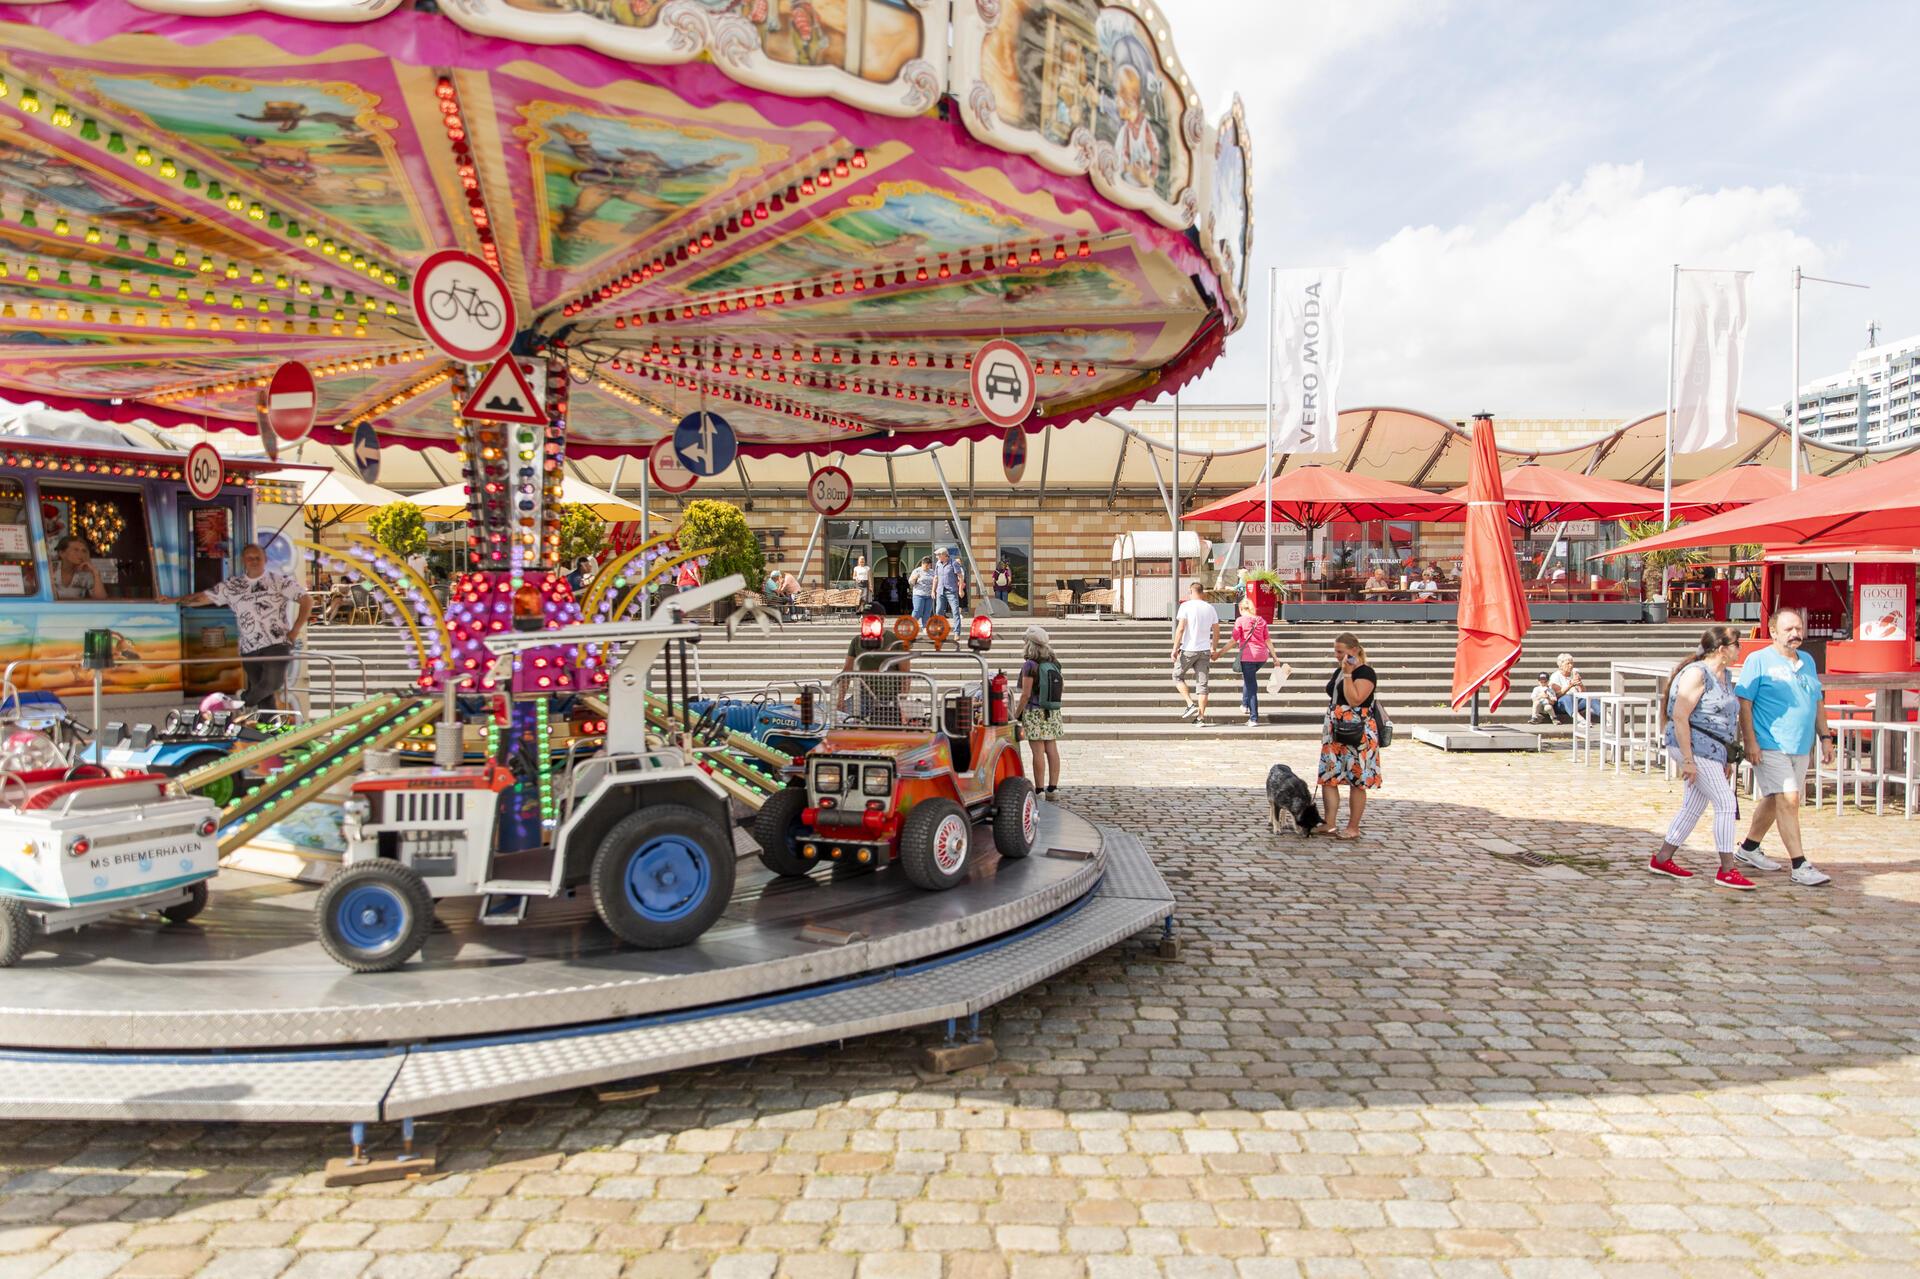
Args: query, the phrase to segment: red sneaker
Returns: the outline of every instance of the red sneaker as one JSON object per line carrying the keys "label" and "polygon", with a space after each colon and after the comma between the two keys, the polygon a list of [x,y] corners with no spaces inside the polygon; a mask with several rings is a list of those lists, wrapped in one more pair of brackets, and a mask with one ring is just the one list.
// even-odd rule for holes
{"label": "red sneaker", "polygon": [[1650,873],[1682,880],[1694,877],[1694,873],[1685,869],[1672,859],[1662,860],[1656,854],[1650,858],[1647,868]]}
{"label": "red sneaker", "polygon": [[1716,873],[1714,882],[1717,887],[1741,891],[1751,891],[1755,889],[1756,885],[1737,870],[1722,870]]}

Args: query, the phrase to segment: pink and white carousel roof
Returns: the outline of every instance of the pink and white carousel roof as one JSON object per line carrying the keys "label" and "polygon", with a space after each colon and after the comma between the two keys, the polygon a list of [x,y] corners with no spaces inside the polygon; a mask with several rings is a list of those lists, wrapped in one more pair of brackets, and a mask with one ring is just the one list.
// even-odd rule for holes
{"label": "pink and white carousel roof", "polygon": [[700,403],[726,413],[749,453],[902,446],[994,433],[968,402],[967,356],[990,336],[1017,341],[1041,371],[1037,426],[1160,396],[1203,370],[1241,320],[1251,233],[1248,138],[1237,105],[1211,126],[1151,3],[1135,0],[440,0],[437,12],[385,0],[0,0],[0,387],[164,421],[252,428],[257,388],[280,359],[303,359],[320,375],[322,440],[343,440],[371,420],[387,442],[447,445],[454,436],[449,364],[424,341],[409,301],[410,273],[435,250],[456,246],[498,265],[534,338],[564,341],[574,374],[569,447],[585,454],[644,450]]}

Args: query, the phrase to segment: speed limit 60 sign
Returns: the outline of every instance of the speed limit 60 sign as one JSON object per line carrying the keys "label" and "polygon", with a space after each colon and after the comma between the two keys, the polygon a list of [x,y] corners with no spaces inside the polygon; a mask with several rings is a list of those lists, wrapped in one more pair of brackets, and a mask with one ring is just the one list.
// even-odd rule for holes
{"label": "speed limit 60 sign", "polygon": [[208,501],[219,496],[224,483],[224,465],[218,453],[210,443],[202,442],[194,445],[188,452],[185,463],[185,478],[190,495],[199,500]]}
{"label": "speed limit 60 sign", "polygon": [[838,516],[848,508],[852,501],[853,487],[849,474],[842,468],[835,466],[825,466],[812,473],[808,486],[808,498],[811,506],[821,515],[828,517]]}

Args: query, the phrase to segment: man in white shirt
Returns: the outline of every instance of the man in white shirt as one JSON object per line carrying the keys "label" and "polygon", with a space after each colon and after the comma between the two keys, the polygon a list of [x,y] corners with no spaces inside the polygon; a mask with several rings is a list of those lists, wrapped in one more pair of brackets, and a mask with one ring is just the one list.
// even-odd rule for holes
{"label": "man in white shirt", "polygon": [[[1188,596],[1177,610],[1171,657],[1174,663],[1173,683],[1186,704],[1180,718],[1204,724],[1207,710],[1210,661],[1217,646],[1219,615],[1213,604],[1205,600],[1201,584],[1197,580],[1190,583]],[[1195,689],[1190,694],[1187,681],[1190,676]]]}
{"label": "man in white shirt", "polygon": [[[174,600],[161,599],[163,603],[177,603],[192,607],[221,604],[233,610],[239,629],[239,646],[246,683],[241,700],[253,708],[272,708],[289,675],[294,647],[309,619],[312,603],[292,576],[266,570],[266,553],[258,544],[247,544],[241,551],[242,574],[224,579],[211,589]],[[289,624],[289,606],[297,606],[297,613]]]}

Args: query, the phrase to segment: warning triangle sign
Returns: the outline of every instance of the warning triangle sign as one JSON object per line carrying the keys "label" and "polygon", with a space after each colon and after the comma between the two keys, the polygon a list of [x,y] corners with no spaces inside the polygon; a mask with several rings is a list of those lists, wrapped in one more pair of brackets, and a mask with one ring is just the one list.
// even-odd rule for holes
{"label": "warning triangle sign", "polygon": [[462,415],[469,418],[539,425],[546,425],[547,418],[540,406],[539,398],[512,356],[506,354],[495,361],[470,395],[462,409]]}

